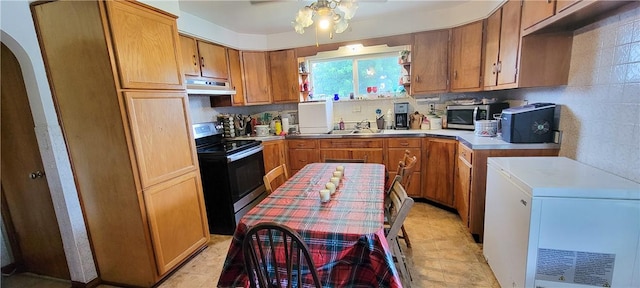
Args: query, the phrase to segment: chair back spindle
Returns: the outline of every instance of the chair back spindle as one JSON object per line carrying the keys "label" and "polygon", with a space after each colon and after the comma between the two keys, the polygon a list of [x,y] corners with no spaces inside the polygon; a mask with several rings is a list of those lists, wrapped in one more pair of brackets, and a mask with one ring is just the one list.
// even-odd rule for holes
{"label": "chair back spindle", "polygon": [[271,222],[265,222],[256,225],[249,229],[243,242],[245,268],[252,288],[297,287],[321,287],[317,272],[308,248],[298,233],[286,226]]}

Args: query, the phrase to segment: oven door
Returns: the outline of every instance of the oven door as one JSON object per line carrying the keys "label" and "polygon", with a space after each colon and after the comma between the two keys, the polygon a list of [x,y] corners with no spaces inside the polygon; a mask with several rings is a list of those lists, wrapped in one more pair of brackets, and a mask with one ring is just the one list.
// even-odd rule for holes
{"label": "oven door", "polygon": [[264,187],[263,176],[265,176],[263,154],[263,146],[262,145],[227,156],[229,182],[232,199],[236,208],[244,207],[247,203],[238,203],[241,202],[250,202],[255,199],[257,195],[253,197],[245,197],[253,193],[259,194],[264,191]]}

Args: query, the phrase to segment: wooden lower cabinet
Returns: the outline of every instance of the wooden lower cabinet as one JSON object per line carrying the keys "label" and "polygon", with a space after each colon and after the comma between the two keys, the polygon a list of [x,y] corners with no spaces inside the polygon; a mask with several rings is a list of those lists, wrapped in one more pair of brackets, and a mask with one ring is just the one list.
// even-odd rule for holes
{"label": "wooden lower cabinet", "polygon": [[422,143],[422,147],[425,153],[423,153],[422,172],[422,196],[427,199],[449,207],[454,207],[454,201],[453,186],[455,171],[455,161],[456,151],[458,140],[435,138],[425,138]]}
{"label": "wooden lower cabinet", "polygon": [[471,177],[472,166],[471,165],[472,150],[459,143],[458,148],[456,170],[454,182],[454,205],[464,225],[468,228],[469,218],[469,209]]}
{"label": "wooden lower cabinet", "polygon": [[201,196],[203,192],[200,183],[200,174],[197,170],[152,187],[143,191],[155,254],[158,273],[162,275],[169,271],[207,242],[209,237],[209,233],[204,202]]}
{"label": "wooden lower cabinet", "polygon": [[421,172],[422,163],[421,138],[392,138],[386,139],[387,143],[387,151],[385,164],[389,173],[389,179],[393,179],[396,175],[398,164],[403,158],[406,150],[410,152],[409,157],[416,156],[417,162],[412,174],[410,183],[408,187],[405,187],[409,196],[414,197],[422,197]]}
{"label": "wooden lower cabinet", "polygon": [[[518,157],[541,156],[558,156],[559,149],[503,149],[501,150],[473,150],[470,174],[471,175],[469,195],[469,218],[468,227],[470,232],[478,242],[482,242],[483,238],[484,226],[486,187],[487,161],[487,157]],[[458,179],[464,181],[463,176]],[[457,184],[462,186],[466,184]]]}
{"label": "wooden lower cabinet", "polygon": [[311,140],[296,139],[294,140],[287,140],[288,153],[289,165],[290,175],[294,174],[301,169],[306,165],[312,163],[316,163],[320,162],[320,152],[318,149],[318,140],[313,139]]}
{"label": "wooden lower cabinet", "polygon": [[[280,165],[286,162],[286,158],[285,153],[286,147],[285,140],[274,140],[272,141],[266,141],[262,142],[263,146],[263,154],[265,173],[266,173]],[[274,180],[274,187],[279,187],[284,181],[279,177]]]}
{"label": "wooden lower cabinet", "polygon": [[326,139],[324,140],[320,140],[320,159],[323,163],[327,159],[363,159],[365,163],[375,163],[384,164],[383,145],[383,139]]}

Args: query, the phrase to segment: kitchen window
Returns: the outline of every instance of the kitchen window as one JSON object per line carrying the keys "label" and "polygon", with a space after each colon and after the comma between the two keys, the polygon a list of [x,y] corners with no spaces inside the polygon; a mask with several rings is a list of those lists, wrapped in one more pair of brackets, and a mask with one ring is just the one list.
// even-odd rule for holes
{"label": "kitchen window", "polygon": [[404,87],[398,83],[402,74],[402,67],[398,63],[399,51],[407,49],[403,47],[394,47],[390,48],[385,46],[384,48],[376,47],[361,48],[361,54],[351,50],[351,55],[342,55],[350,52],[340,51],[328,52],[329,55],[319,55],[305,59],[309,68],[312,100],[327,99],[337,93],[341,99],[348,99],[351,92],[356,96],[361,96],[387,94],[391,94],[404,91]]}

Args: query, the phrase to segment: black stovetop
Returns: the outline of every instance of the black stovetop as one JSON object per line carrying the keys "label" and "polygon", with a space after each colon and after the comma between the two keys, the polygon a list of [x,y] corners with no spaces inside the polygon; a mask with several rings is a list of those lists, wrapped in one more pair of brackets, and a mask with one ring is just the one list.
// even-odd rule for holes
{"label": "black stovetop", "polygon": [[216,155],[227,156],[262,144],[258,141],[254,140],[239,140],[225,139],[218,137],[209,136],[204,138],[198,139],[196,142],[197,153],[202,154]]}

